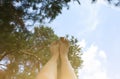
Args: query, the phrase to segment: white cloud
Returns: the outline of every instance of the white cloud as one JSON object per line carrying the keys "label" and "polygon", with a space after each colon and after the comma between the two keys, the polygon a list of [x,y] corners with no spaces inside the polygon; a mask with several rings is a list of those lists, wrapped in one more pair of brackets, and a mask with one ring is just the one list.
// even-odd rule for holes
{"label": "white cloud", "polygon": [[106,3],[105,0],[98,0],[97,2],[100,4],[105,4]]}
{"label": "white cloud", "polygon": [[107,57],[104,51],[100,51],[99,54],[99,56],[103,58],[103,59],[107,59]]}
{"label": "white cloud", "polygon": [[82,40],[79,42],[78,41],[78,46],[79,44],[81,48],[84,48],[86,45],[86,43],[84,39]]}
{"label": "white cloud", "polygon": [[[106,66],[102,63],[105,63],[98,58],[100,58],[104,60],[105,62],[107,59],[107,57],[104,51],[103,50],[99,50],[99,48],[95,45],[92,44],[89,48],[85,48],[85,47],[83,48],[87,50],[85,51],[83,51],[83,53],[82,58],[84,62],[83,61],[83,66],[81,70],[80,68],[79,75],[79,79],[110,79],[108,77],[108,73],[106,71],[108,70],[104,67]],[[80,44],[84,43],[83,44],[83,47],[85,43],[85,39],[83,42],[82,40]]]}
{"label": "white cloud", "polygon": [[86,23],[88,28],[87,29],[88,31],[92,31],[96,30],[97,27],[99,23],[99,19],[98,15],[99,13],[100,5],[94,4],[92,5],[88,5],[91,6],[87,9],[89,9],[89,17],[87,19]]}
{"label": "white cloud", "polygon": [[81,7],[84,8],[81,12],[83,12],[83,16],[85,16],[83,19],[83,23],[82,21],[84,28],[79,34],[80,36],[90,32],[92,32],[96,30],[100,22],[99,19],[99,15],[100,5],[96,3],[97,4],[91,4],[91,0],[82,0],[81,5],[82,3]]}
{"label": "white cloud", "polygon": [[120,79],[120,73],[119,73],[115,75],[114,79]]}

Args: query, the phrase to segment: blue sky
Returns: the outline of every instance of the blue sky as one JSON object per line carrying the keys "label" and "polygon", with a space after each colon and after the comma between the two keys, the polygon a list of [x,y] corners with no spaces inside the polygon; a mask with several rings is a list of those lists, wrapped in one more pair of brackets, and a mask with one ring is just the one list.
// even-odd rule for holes
{"label": "blue sky", "polygon": [[79,5],[76,3],[72,3],[70,4],[70,8],[69,10],[65,9],[61,12],[63,13],[57,17],[52,23],[48,24],[48,26],[51,26],[54,30],[56,34],[60,36],[64,36],[67,34],[72,35],[78,38],[80,46],[83,47],[83,55],[82,57],[84,61],[83,66],[83,68],[79,70],[79,78],[82,79],[120,79],[120,61],[119,63],[120,57],[120,34],[120,9],[112,6],[108,5],[101,0],[98,0],[98,3],[94,4],[90,4],[90,2],[86,2],[91,0],[81,0],[81,5]]}

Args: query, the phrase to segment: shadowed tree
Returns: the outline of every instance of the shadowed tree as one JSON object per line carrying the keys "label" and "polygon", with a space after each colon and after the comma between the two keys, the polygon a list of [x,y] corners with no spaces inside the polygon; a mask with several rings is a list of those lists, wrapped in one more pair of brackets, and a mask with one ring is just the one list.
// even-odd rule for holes
{"label": "shadowed tree", "polygon": [[[72,1],[70,0],[0,0],[0,28],[3,28],[0,31],[2,31],[2,30],[6,32],[6,31],[10,31],[10,32],[14,30],[15,29],[16,29],[20,28],[25,29],[25,22],[33,23],[29,25],[33,25],[35,22],[39,22],[41,23],[46,20],[51,21],[57,17],[55,16],[57,16],[62,13],[62,12],[63,7],[67,7],[67,8],[69,7],[68,3]],[[77,1],[79,0],[75,0]]]}
{"label": "shadowed tree", "polygon": [[[62,10],[64,7],[69,8],[69,3],[73,1],[77,1],[80,5],[80,1],[82,0],[0,0],[0,32],[8,32],[12,33],[10,32],[17,30],[21,28],[22,30],[26,30],[26,26],[30,26],[29,25],[33,26],[35,22],[36,22],[43,23],[41,22],[47,21],[49,22],[55,19],[56,17],[57,16],[62,13]],[[104,0],[110,4],[117,6],[120,6],[120,0]],[[97,2],[97,0],[91,0],[91,2]]]}

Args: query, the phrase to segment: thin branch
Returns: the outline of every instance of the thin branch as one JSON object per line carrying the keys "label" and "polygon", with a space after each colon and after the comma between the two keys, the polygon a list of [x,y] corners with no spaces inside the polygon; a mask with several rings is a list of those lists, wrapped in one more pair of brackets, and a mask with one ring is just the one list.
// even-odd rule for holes
{"label": "thin branch", "polygon": [[37,60],[41,61],[39,57],[31,53],[28,53],[29,51],[28,52],[23,50],[22,50],[18,53],[21,53],[32,56],[36,58]]}
{"label": "thin branch", "polygon": [[79,0],[75,0],[77,1],[79,5],[81,4]]}
{"label": "thin branch", "polygon": [[5,51],[1,54],[0,55],[0,61],[7,55],[13,53],[15,51],[13,50],[12,50],[8,52],[6,51]]}
{"label": "thin branch", "polygon": [[[31,51],[26,51],[22,50],[17,53],[21,53],[35,57],[37,60],[41,61],[39,57],[31,53],[27,53]],[[0,56],[0,61],[7,55],[11,53],[9,53],[3,52]]]}
{"label": "thin branch", "polygon": [[9,53],[4,52],[0,55],[0,61]]}

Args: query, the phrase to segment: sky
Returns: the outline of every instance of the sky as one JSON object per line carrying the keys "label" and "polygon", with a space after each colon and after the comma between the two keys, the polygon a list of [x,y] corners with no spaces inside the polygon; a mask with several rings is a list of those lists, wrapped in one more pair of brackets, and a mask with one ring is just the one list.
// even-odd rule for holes
{"label": "sky", "polygon": [[79,79],[120,79],[120,61],[119,63],[120,57],[120,34],[120,8],[118,8],[111,6],[107,4],[101,0],[98,0],[98,2],[94,4],[91,4],[89,1],[91,0],[81,0],[81,5],[75,2],[70,3],[70,9],[68,10],[65,8],[63,9],[62,14],[59,15],[54,21],[47,25],[53,28],[53,29],[58,36],[65,36],[66,34],[71,35],[72,35],[78,39],[79,40],[78,44],[82,47],[82,54],[83,52],[82,58],[84,62],[83,61],[83,66],[80,70],[79,68]]}

